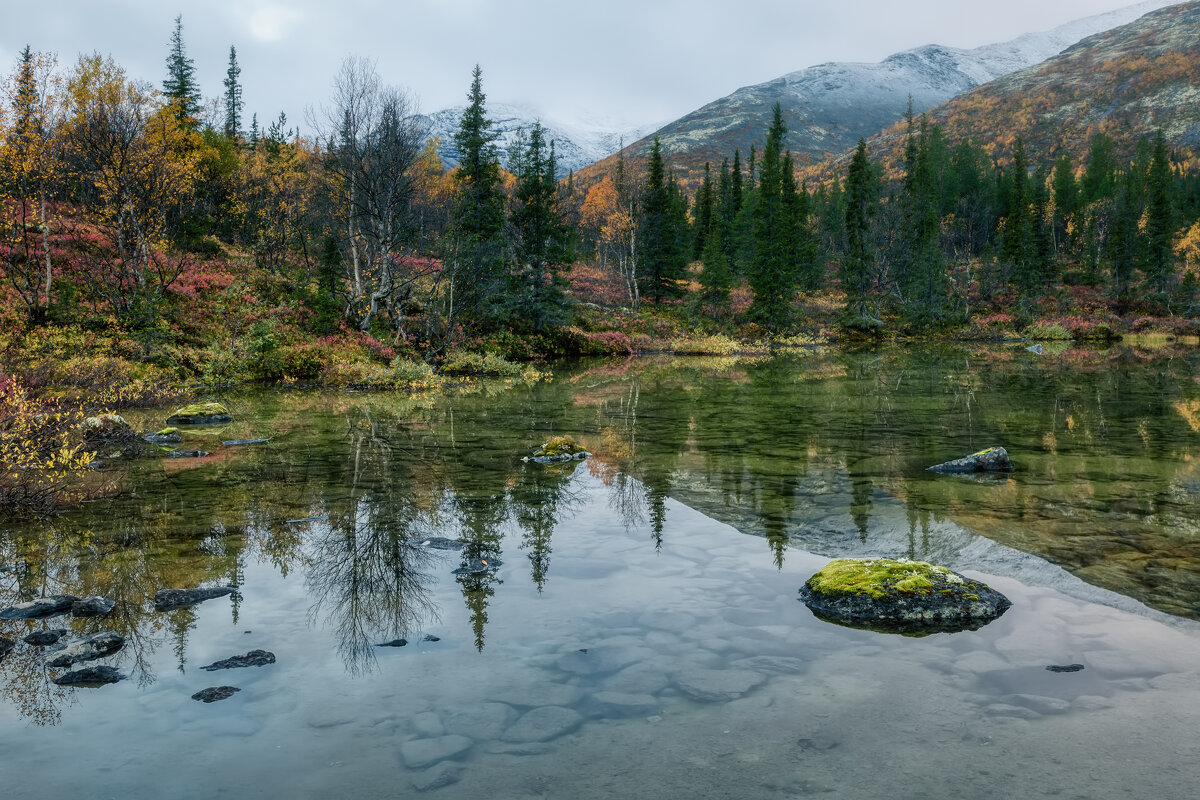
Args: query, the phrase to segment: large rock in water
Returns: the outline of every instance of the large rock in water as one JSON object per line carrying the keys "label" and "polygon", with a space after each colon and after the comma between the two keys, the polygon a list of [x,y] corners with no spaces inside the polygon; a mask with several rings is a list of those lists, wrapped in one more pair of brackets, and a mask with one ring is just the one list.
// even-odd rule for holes
{"label": "large rock in water", "polygon": [[965,457],[945,462],[928,468],[931,471],[946,473],[1003,472],[1012,471],[1013,467],[1006,449],[1002,447],[993,447],[972,454]]}
{"label": "large rock in water", "polygon": [[1007,598],[981,582],[969,579],[947,568],[917,561],[880,559],[840,559],[832,562],[811,577],[800,590],[800,599],[821,619],[850,626],[897,633],[933,633],[975,629],[998,617],[1012,605]]}
{"label": "large rock in water", "polygon": [[71,595],[51,595],[5,608],[0,613],[0,619],[37,619],[65,613],[71,610],[73,604],[81,598]]}
{"label": "large rock in water", "polygon": [[167,420],[167,426],[182,425],[224,424],[232,421],[232,416],[226,408],[219,403],[212,402],[189,405],[176,410]]}
{"label": "large rock in water", "polygon": [[157,591],[154,597],[155,611],[167,611],[230,594],[234,591],[234,587],[209,587],[207,588],[172,589],[165,589]]}
{"label": "large rock in water", "polygon": [[93,660],[107,656],[121,649],[125,642],[124,637],[113,631],[101,631],[70,644],[64,647],[53,651],[47,656],[46,665],[52,667],[69,667],[79,662]]}

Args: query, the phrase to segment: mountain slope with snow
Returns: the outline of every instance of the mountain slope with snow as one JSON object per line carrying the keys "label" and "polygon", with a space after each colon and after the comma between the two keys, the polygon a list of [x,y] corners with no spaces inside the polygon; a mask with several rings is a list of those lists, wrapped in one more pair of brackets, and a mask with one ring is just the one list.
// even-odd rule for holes
{"label": "mountain slope with snow", "polygon": [[[752,144],[761,145],[775,102],[781,105],[789,131],[786,144],[800,163],[818,161],[853,147],[859,138],[870,136],[902,119],[911,96],[913,110],[918,113],[1012,72],[1043,62],[1086,37],[1129,23],[1152,11],[1174,4],[1178,0],[1149,0],[1133,6],[1071,22],[1046,32],[1026,34],[1008,42],[967,49],[932,44],[895,54],[878,63],[823,63],[767,82],[737,90],[655,131],[681,178],[695,180],[706,161],[715,164],[738,148],[745,158]],[[635,161],[645,157],[652,141],[648,137],[627,147],[625,157]]]}

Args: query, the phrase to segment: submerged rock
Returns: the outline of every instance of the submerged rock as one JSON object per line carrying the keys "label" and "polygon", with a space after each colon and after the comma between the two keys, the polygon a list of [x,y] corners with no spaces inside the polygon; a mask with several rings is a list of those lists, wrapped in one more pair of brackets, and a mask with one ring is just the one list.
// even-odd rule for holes
{"label": "submerged rock", "polygon": [[452,574],[458,575],[481,574],[489,572],[501,566],[503,562],[497,559],[491,558],[475,558],[467,562],[464,566],[454,570]]}
{"label": "submerged rock", "polygon": [[1013,467],[1006,449],[1002,447],[992,447],[972,454],[965,457],[945,462],[928,468],[929,471],[949,473],[998,472],[1007,472],[1012,471]]}
{"label": "submerged rock", "polygon": [[224,424],[232,421],[232,416],[226,408],[220,403],[211,402],[190,405],[176,410],[167,420],[167,425],[193,425]]}
{"label": "submerged rock", "polygon": [[154,433],[147,433],[142,435],[142,439],[151,444],[158,445],[176,444],[182,441],[182,436],[179,430],[173,427],[169,427]]}
{"label": "submerged rock", "polygon": [[166,452],[165,455],[171,458],[201,458],[209,456],[210,452],[197,449],[193,450],[188,450],[174,449]]}
{"label": "submerged rock", "polygon": [[68,672],[52,680],[56,685],[63,686],[92,687],[119,682],[125,677],[116,668],[109,666],[91,666]]}
{"label": "submerged rock", "polygon": [[1044,668],[1047,670],[1056,673],[1071,673],[1081,671],[1085,669],[1085,665],[1076,663],[1077,664],[1063,665],[1049,665]]}
{"label": "submerged rock", "polygon": [[223,446],[238,446],[258,444],[266,443],[270,441],[270,438],[260,438],[256,439],[247,439],[222,441]]}
{"label": "submerged rock", "polygon": [[419,546],[427,549],[446,550],[461,550],[465,543],[461,540],[441,537],[433,537],[420,541]]}
{"label": "submerged rock", "polygon": [[867,628],[884,632],[915,633],[949,632],[977,628],[1003,614],[1012,604],[1007,598],[981,582],[972,580],[947,568],[917,561],[881,559],[838,559],[812,576],[800,590],[800,598],[819,618],[853,627]]}
{"label": "submerged rock", "polygon": [[225,699],[240,691],[240,688],[229,686],[220,686],[207,688],[191,695],[191,698],[206,703],[210,703]]}
{"label": "submerged rock", "polygon": [[474,745],[473,739],[460,735],[446,735],[430,738],[409,740],[400,745],[400,755],[409,769],[419,769],[462,755]]}
{"label": "submerged rock", "polygon": [[275,655],[268,651],[257,649],[251,651],[244,655],[231,657],[200,668],[207,671],[213,671],[254,666],[262,666],[275,663],[276,659]]}
{"label": "submerged rock", "polygon": [[71,606],[71,612],[74,617],[83,618],[105,616],[115,608],[117,601],[99,596],[90,596],[74,602]]}
{"label": "submerged rock", "polygon": [[376,644],[377,647],[403,647],[407,645],[408,641],[402,637],[388,642]]}
{"label": "submerged rock", "polygon": [[570,436],[558,436],[550,439],[532,454],[531,460],[544,464],[560,463],[587,459],[591,454]]}
{"label": "submerged rock", "polygon": [[15,642],[12,640],[2,636],[0,636],[0,660],[15,647]]}
{"label": "submerged rock", "polygon": [[154,597],[155,610],[160,611],[166,611],[198,603],[207,600],[231,594],[235,589],[231,587],[209,587],[207,588],[179,589],[169,589],[159,590]]}
{"label": "submerged rock", "polygon": [[124,645],[125,641],[124,637],[114,631],[101,631],[53,651],[47,656],[46,665],[52,667],[69,667],[79,662],[93,660],[107,656],[121,649]]}
{"label": "submerged rock", "polygon": [[24,637],[23,641],[34,646],[49,646],[57,644],[62,637],[67,634],[67,629],[52,629],[32,633]]}
{"label": "submerged rock", "polygon": [[71,595],[51,595],[8,607],[0,611],[0,619],[35,619],[57,615],[70,611],[73,604],[81,598]]}

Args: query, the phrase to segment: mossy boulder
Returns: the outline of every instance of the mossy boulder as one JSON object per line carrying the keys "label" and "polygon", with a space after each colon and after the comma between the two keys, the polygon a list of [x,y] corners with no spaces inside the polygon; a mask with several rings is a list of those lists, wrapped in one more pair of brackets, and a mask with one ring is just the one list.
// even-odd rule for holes
{"label": "mossy boulder", "polygon": [[1012,605],[1008,599],[982,582],[970,579],[945,567],[918,561],[879,558],[875,559],[840,559],[832,562],[811,577],[800,590],[800,598],[819,618],[845,625],[899,633],[925,633],[973,630],[1000,616]]}
{"label": "mossy boulder", "polygon": [[213,402],[189,405],[176,410],[167,420],[167,426],[188,425],[224,424],[232,421],[232,416],[222,404]]}
{"label": "mossy boulder", "polygon": [[549,440],[533,453],[532,460],[539,463],[548,464],[582,460],[589,457],[590,453],[570,436],[556,436]]}
{"label": "mossy boulder", "polygon": [[127,421],[119,414],[107,413],[85,418],[83,425],[85,439],[91,440],[107,440],[128,438],[135,435]]}
{"label": "mossy boulder", "polygon": [[1013,466],[1005,447],[991,447],[961,458],[945,462],[928,468],[931,471],[946,473],[1005,472],[1013,471]]}

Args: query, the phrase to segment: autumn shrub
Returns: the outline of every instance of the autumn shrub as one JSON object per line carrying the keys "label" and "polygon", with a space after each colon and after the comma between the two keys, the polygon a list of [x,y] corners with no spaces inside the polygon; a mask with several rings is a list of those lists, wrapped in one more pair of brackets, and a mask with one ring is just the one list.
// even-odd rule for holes
{"label": "autumn shrub", "polygon": [[687,337],[675,339],[671,343],[671,351],[677,355],[730,355],[739,351],[740,347],[738,342],[726,336],[718,334],[716,335]]}
{"label": "autumn shrub", "polygon": [[95,456],[82,445],[83,412],[62,409],[55,405],[36,401],[17,378],[0,372],[0,517],[47,516],[83,497],[79,479]]}
{"label": "autumn shrub", "polygon": [[586,331],[573,326],[562,329],[561,338],[565,355],[582,356],[599,356],[632,355],[634,351],[632,342],[627,334],[619,331]]}
{"label": "autumn shrub", "polygon": [[447,355],[439,370],[441,374],[449,376],[516,377],[522,373],[524,367],[495,354],[456,350]]}

